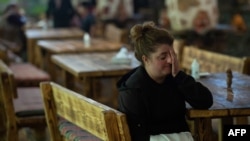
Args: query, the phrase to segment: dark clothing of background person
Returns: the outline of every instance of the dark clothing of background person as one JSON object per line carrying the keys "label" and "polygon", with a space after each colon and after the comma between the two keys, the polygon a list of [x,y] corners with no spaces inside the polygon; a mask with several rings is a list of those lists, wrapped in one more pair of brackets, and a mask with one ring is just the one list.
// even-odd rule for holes
{"label": "dark clothing of background person", "polygon": [[54,28],[58,28],[69,27],[71,26],[71,21],[75,13],[75,11],[72,5],[71,0],[61,0],[61,5],[59,6],[57,6],[55,0],[49,0],[47,9],[46,13],[47,19],[52,18]]}
{"label": "dark clothing of background person", "polygon": [[22,61],[26,61],[26,52],[27,40],[24,29],[25,29],[26,19],[25,15],[24,15],[20,12],[20,8],[18,5],[14,4],[10,4],[4,10],[0,20],[1,21],[0,26],[1,34],[0,32],[0,37],[5,40],[9,42],[14,43],[17,47],[13,50],[12,51],[16,54],[24,60]]}
{"label": "dark clothing of background person", "polygon": [[[25,17],[18,14],[14,14],[7,17],[7,23],[12,26],[16,29],[18,30],[17,33],[19,35],[16,35],[20,38],[21,44],[20,44],[22,47],[22,51],[17,55],[20,55],[24,60],[24,61],[26,60],[27,44],[27,38],[24,31],[23,27],[24,27],[26,23],[26,19]],[[11,35],[12,37],[14,36],[12,35]]]}
{"label": "dark clothing of background person", "polygon": [[22,16],[18,14],[11,14],[13,15],[9,15],[7,18],[7,21],[10,25],[20,27],[20,28],[24,26],[26,22],[25,17]]}
{"label": "dark clothing of background person", "polygon": [[118,107],[120,111],[126,114],[131,136],[132,141],[149,141],[151,135],[174,133],[189,131],[189,128],[186,122],[185,115],[186,109],[185,102],[188,102],[193,108],[202,109],[207,109],[212,105],[213,101],[212,95],[210,91],[200,83],[195,81],[192,77],[181,71],[174,77],[170,74],[166,77],[165,81],[161,84],[155,82],[147,73],[143,65],[138,67],[122,77],[117,84],[119,91],[119,97],[118,99],[119,107]]}
{"label": "dark clothing of background person", "polygon": [[81,28],[84,32],[91,33],[91,28],[95,23],[95,16],[91,13],[90,13],[84,18],[82,18],[80,22],[81,22]]}
{"label": "dark clothing of background person", "polygon": [[81,29],[85,32],[90,34],[91,35],[93,34],[94,30],[94,26],[96,22],[96,19],[94,11],[95,11],[95,5],[92,4],[94,3],[88,2],[80,2],[77,6],[76,8],[78,19],[80,23],[80,25],[79,25]]}

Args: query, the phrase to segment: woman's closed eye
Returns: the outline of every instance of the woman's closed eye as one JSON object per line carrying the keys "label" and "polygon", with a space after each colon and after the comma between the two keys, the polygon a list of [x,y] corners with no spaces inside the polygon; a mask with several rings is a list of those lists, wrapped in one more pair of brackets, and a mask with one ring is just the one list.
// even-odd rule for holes
{"label": "woman's closed eye", "polygon": [[162,55],[158,58],[161,60],[165,60],[167,56],[166,55]]}
{"label": "woman's closed eye", "polygon": [[159,57],[160,60],[164,60],[168,57],[170,57],[170,53],[169,52],[167,53],[161,54]]}

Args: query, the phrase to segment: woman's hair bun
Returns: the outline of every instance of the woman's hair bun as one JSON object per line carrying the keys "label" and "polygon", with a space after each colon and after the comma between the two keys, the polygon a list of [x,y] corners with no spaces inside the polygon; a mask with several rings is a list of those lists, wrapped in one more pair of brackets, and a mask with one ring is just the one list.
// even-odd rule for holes
{"label": "woman's hair bun", "polygon": [[142,24],[137,24],[131,28],[130,33],[130,38],[131,38],[133,42],[140,38],[140,37],[144,37],[142,36],[148,32],[146,31],[148,31],[153,28],[154,28],[155,24],[154,22],[145,22]]}

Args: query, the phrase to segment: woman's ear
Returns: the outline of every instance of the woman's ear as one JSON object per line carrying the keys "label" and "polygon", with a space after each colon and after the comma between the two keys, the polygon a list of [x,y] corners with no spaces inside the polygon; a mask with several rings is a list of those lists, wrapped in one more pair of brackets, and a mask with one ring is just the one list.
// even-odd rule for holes
{"label": "woman's ear", "polygon": [[144,64],[146,64],[148,60],[148,58],[144,55],[142,55],[142,60]]}

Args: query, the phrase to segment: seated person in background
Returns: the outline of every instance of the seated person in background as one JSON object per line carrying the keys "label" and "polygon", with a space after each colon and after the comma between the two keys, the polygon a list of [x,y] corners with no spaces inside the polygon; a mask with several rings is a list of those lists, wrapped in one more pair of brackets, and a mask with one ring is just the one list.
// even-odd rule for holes
{"label": "seated person in background", "polygon": [[11,4],[7,6],[3,12],[3,14],[0,21],[1,21],[0,25],[1,33],[0,37],[6,41],[14,43],[16,46],[14,47],[12,51],[18,55],[25,60],[26,60],[26,36],[24,31],[25,29],[26,19],[20,8],[17,4]]}
{"label": "seated person in background", "polygon": [[212,95],[208,88],[207,88],[200,83],[195,81],[193,77],[180,70],[177,58],[173,48],[173,37],[169,34],[167,30],[155,26],[154,22],[145,22],[147,23],[134,25],[130,31],[130,35],[134,49],[136,58],[143,64],[122,77],[117,84],[119,92],[118,109],[122,112],[126,114],[131,136],[133,141],[194,141],[185,118],[186,108],[186,101],[194,108],[201,109],[208,109],[213,103]]}
{"label": "seated person in background", "polygon": [[132,18],[129,15],[128,11],[126,10],[126,6],[123,1],[120,1],[117,7],[116,12],[113,18],[106,20],[105,23],[112,23],[117,27],[121,29],[125,29],[130,28],[130,25],[134,22]]}
{"label": "seated person in background", "polygon": [[159,26],[168,30],[170,30],[171,29],[170,20],[168,17],[167,13],[167,9],[165,6],[164,8],[160,10],[159,16],[159,20],[158,23],[159,21]]}
{"label": "seated person in background", "polygon": [[75,11],[72,5],[71,0],[48,0],[48,6],[46,12],[46,16],[47,20],[52,20],[53,22],[53,27],[56,28],[64,28],[71,27],[71,21],[75,13]]}
{"label": "seated person in background", "polygon": [[94,11],[95,10],[95,6],[94,6],[90,3],[84,2],[80,2],[77,6],[76,8],[77,14],[75,18],[76,18],[77,25],[85,32],[89,33],[90,35],[94,34],[96,19]]}
{"label": "seated person in background", "polygon": [[211,51],[222,52],[225,47],[225,40],[226,32],[225,32],[222,30],[217,29],[214,27],[212,27],[211,20],[207,11],[201,10],[197,12],[192,22],[192,29],[184,31],[183,33],[184,33],[181,38],[184,38],[186,46],[187,45],[193,45],[203,49],[209,50]]}

